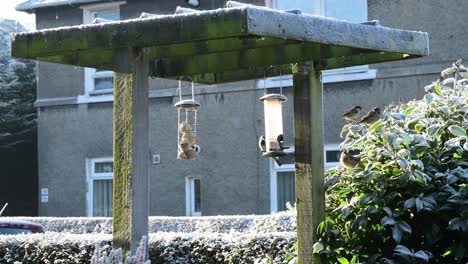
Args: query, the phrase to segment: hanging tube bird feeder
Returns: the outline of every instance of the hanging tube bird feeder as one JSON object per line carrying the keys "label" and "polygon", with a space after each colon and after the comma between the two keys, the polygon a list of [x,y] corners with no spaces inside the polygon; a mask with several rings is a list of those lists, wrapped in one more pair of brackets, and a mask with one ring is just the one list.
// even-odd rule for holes
{"label": "hanging tube bird feeder", "polygon": [[177,159],[186,160],[191,160],[195,159],[200,148],[196,143],[197,119],[197,111],[200,104],[194,98],[194,84],[191,77],[187,77],[191,79],[191,97],[188,99],[182,99],[182,80],[184,77],[179,78],[179,85],[178,89],[179,95],[179,101],[174,105],[178,112],[178,132],[177,143],[178,141]]}

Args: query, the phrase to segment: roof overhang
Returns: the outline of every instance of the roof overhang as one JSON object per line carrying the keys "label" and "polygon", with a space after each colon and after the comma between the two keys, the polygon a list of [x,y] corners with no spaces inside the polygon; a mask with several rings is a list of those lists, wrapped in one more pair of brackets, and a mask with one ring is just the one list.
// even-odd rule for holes
{"label": "roof overhang", "polygon": [[[375,25],[351,23],[324,17],[281,11],[249,5],[234,5],[238,7],[170,15],[164,15],[99,24],[85,25],[49,29],[12,35],[12,56],[65,64],[109,70],[121,71],[113,60],[115,53],[127,48],[149,48],[151,58],[150,75],[155,77],[170,78],[186,75],[190,75],[195,81],[203,83],[218,83],[257,78],[263,75],[264,69],[270,65],[278,65],[286,75],[291,72],[290,63],[313,61],[319,69],[330,69],[420,57],[429,54],[428,34],[424,32],[407,31]],[[280,74],[276,69],[268,72],[269,77]]]}
{"label": "roof overhang", "polygon": [[36,12],[34,10],[39,8],[43,8],[59,6],[72,5],[77,5],[93,3],[98,2],[109,2],[114,0],[29,0],[17,5],[15,9],[18,11],[32,13]]}

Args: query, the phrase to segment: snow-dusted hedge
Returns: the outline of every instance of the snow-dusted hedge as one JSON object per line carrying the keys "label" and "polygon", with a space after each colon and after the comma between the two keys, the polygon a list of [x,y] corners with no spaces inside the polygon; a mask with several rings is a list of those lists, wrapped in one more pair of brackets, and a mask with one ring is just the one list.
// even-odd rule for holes
{"label": "snow-dusted hedge", "polygon": [[[197,217],[149,217],[149,233],[162,232],[178,232],[187,233],[198,232],[225,233],[234,231],[239,232],[253,233],[264,232],[294,232],[296,229],[296,219],[295,214],[288,212],[269,215],[227,216]],[[44,217],[19,217],[14,219],[30,221],[44,225],[46,231],[53,232],[63,232],[75,234],[99,233],[112,234],[112,218],[102,218],[74,217],[66,218]]]}
{"label": "snow-dusted hedge", "polygon": [[[296,240],[296,219],[295,214],[289,212],[270,215],[196,217],[149,217],[149,247],[151,263],[169,264],[174,263],[253,263],[257,260],[267,258],[272,260],[276,263],[288,263],[284,260],[286,252],[293,252],[293,246]],[[0,236],[0,263],[13,263],[17,261],[27,264],[32,263],[89,263],[94,252],[95,245],[99,242],[101,250],[109,252],[111,248],[112,232],[112,218],[87,218],[83,217],[65,218],[41,217],[19,217],[14,219],[31,221],[45,226],[46,234],[38,234],[7,236]]]}
{"label": "snow-dusted hedge", "polygon": [[[288,263],[284,261],[286,252],[293,252],[293,246],[296,240],[294,232],[282,232],[278,233],[249,234],[235,233],[195,233],[191,234],[181,233],[156,233],[150,234],[149,241],[150,260],[152,264],[191,263],[202,263],[206,264],[217,263],[253,263],[257,260],[268,256],[276,263]],[[96,243],[100,242],[102,250],[110,251],[111,234],[68,234],[49,232],[44,234],[38,234],[7,236],[0,236],[0,263],[12,263],[19,261],[25,264],[40,263],[89,263]]]}

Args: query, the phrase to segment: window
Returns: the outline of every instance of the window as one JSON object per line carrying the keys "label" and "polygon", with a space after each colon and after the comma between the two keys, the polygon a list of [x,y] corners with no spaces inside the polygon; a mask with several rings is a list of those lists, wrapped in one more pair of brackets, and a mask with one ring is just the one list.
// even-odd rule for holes
{"label": "window", "polygon": [[189,216],[201,216],[202,213],[201,208],[201,182],[200,178],[192,177],[187,177],[186,180],[186,215]]}
{"label": "window", "polygon": [[324,153],[325,169],[331,168],[332,167],[339,166],[341,152],[339,149],[339,145],[337,144],[329,144],[324,146]]}
{"label": "window", "polygon": [[[270,201],[271,213],[288,210],[286,204],[289,203],[294,206],[295,202],[295,163],[294,148],[284,150],[289,154],[285,157],[282,157],[281,160],[283,164],[282,166],[278,166],[274,161],[270,161],[270,186],[271,190]],[[325,169],[327,169],[335,166],[339,166],[340,152],[338,144],[328,144],[324,146],[324,153]]]}
{"label": "window", "polygon": [[[108,71],[89,68],[85,68],[85,90],[87,95],[113,93],[113,71]],[[92,23],[96,18],[100,18],[108,20],[120,20],[120,14],[119,5],[125,2],[115,2],[113,3],[109,3],[93,5],[87,5],[82,7],[83,11],[83,23],[88,24]]]}
{"label": "window", "polygon": [[[300,9],[305,13],[337,18],[351,22],[359,23],[367,21],[367,0],[289,0],[267,0],[267,6],[283,10],[296,9]],[[325,83],[340,82],[358,80],[372,79],[376,78],[376,69],[371,69],[366,65],[351,67],[323,71],[322,82]],[[267,78],[266,83],[262,80],[258,82],[257,86],[258,88],[269,87],[278,87],[281,79],[277,77]],[[284,76],[283,84],[285,87],[292,86],[292,75]]]}
{"label": "window", "polygon": [[113,183],[113,163],[112,158],[97,158],[95,159],[91,159],[87,161],[88,165],[88,176],[87,205],[88,216],[112,217],[112,205]]}
{"label": "window", "polygon": [[271,190],[270,205],[272,213],[280,211],[285,211],[287,208],[286,204],[295,205],[295,169],[294,148],[284,149],[289,154],[285,157],[281,157],[282,165],[278,166],[274,161],[270,160],[270,186]]}
{"label": "window", "polygon": [[323,1],[321,0],[269,0],[270,2],[269,4],[267,1],[267,6],[282,10],[299,9],[301,9],[304,13],[313,14],[319,15],[323,13]]}

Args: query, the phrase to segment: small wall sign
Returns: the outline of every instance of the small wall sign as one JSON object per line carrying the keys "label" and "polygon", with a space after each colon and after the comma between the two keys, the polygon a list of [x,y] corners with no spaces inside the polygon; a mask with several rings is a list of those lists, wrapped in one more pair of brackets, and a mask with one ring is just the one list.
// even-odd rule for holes
{"label": "small wall sign", "polygon": [[48,203],[48,188],[41,188],[41,203]]}

